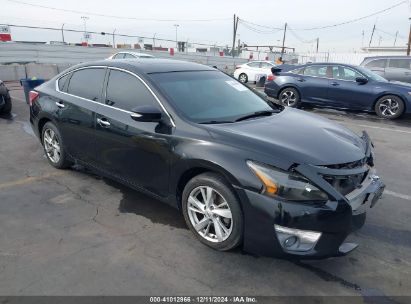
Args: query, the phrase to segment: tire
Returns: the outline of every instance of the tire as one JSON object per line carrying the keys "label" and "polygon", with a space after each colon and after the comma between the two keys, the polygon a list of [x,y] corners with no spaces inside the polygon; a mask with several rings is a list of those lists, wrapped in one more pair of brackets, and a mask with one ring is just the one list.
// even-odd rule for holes
{"label": "tire", "polygon": [[245,83],[249,82],[248,81],[248,77],[245,73],[241,73],[239,76],[239,78],[238,78],[240,82]]}
{"label": "tire", "polygon": [[374,108],[377,115],[382,118],[389,119],[395,119],[399,117],[403,114],[405,108],[403,100],[399,97],[394,95],[386,95],[377,100],[377,101]]}
{"label": "tire", "polygon": [[12,109],[12,103],[11,98],[7,89],[4,85],[1,85],[0,88],[0,98],[2,98],[3,97],[5,102],[4,106],[0,109],[0,113],[5,114],[10,114]]}
{"label": "tire", "polygon": [[72,164],[65,152],[64,147],[64,143],[61,135],[57,127],[51,122],[47,122],[44,126],[42,130],[42,143],[45,154],[48,161],[52,166],[58,169],[65,169],[71,166]]}
{"label": "tire", "polygon": [[294,88],[290,87],[285,87],[287,88],[282,89],[279,94],[279,102],[284,106],[295,108],[297,108],[301,107],[301,101],[299,92]]}
{"label": "tire", "polygon": [[[182,208],[184,217],[187,225],[194,235],[204,244],[218,251],[228,251],[238,246],[242,242],[243,236],[243,216],[239,201],[228,183],[220,175],[213,173],[205,173],[196,176],[188,182],[184,189],[182,197]],[[207,194],[212,193],[213,202],[207,208],[204,200],[203,193],[207,196]],[[198,200],[193,204],[193,198]],[[211,189],[209,193],[208,189]]]}

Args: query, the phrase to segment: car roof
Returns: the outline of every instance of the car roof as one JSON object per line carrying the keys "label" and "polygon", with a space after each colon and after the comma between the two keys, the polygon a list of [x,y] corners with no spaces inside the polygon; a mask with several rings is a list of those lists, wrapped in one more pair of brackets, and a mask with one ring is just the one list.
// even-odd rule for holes
{"label": "car roof", "polygon": [[358,66],[354,65],[341,63],[333,62],[318,62],[314,63],[309,63],[299,66],[296,67],[299,68],[300,68],[308,66],[323,65],[335,65],[348,67],[353,68],[358,68]]}
{"label": "car roof", "polygon": [[127,70],[133,72],[142,74],[159,73],[169,72],[190,71],[215,71],[216,69],[200,64],[191,62],[176,60],[166,59],[152,58],[154,59],[148,58],[144,60],[127,59],[117,60],[105,60],[83,63],[72,68],[73,69],[77,69],[82,67],[95,66],[101,66],[114,67]]}
{"label": "car roof", "polygon": [[144,56],[154,57],[154,56],[149,54],[140,52],[126,51],[121,51],[114,54],[114,55],[118,54],[122,54],[126,53],[127,54],[131,54],[139,56],[143,55]]}
{"label": "car roof", "polygon": [[373,56],[365,57],[364,60],[381,59],[411,59],[411,57],[410,56],[402,55],[397,55],[395,56]]}

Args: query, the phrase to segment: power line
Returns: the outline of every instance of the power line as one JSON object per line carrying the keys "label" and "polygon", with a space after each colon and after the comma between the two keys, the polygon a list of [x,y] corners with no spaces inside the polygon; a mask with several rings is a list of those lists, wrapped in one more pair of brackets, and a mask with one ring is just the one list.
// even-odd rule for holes
{"label": "power line", "polygon": [[352,23],[369,18],[388,11],[397,7],[405,3],[409,3],[409,0],[404,0],[394,5],[389,7],[373,13],[365,16],[353,19],[343,22],[330,25],[316,27],[308,28],[296,29],[294,30],[300,31],[304,31],[317,30],[331,28]]}
{"label": "power line", "polygon": [[288,28],[289,30],[292,35],[293,36],[298,40],[303,43],[305,43],[309,44],[317,41],[317,38],[312,39],[310,40],[306,40],[302,38],[288,25]]}
{"label": "power line", "polygon": [[262,25],[255,23],[239,18],[240,21],[244,23],[246,23],[250,25],[259,26],[257,27],[265,28],[273,30],[283,30],[283,28],[278,27],[274,27],[263,25]]}
{"label": "power line", "polygon": [[95,13],[91,12],[60,8],[31,3],[26,2],[17,0],[5,0],[7,1],[18,4],[34,7],[52,10],[72,13],[84,15],[89,15],[108,18],[122,19],[140,21],[144,21],[167,22],[205,22],[212,21],[229,20],[232,18],[222,18],[200,19],[161,19],[145,18],[141,18],[122,16],[111,15]]}
{"label": "power line", "polygon": [[283,30],[284,29],[268,30],[260,30],[256,28],[251,26],[246,23],[241,22],[241,20],[240,19],[240,24],[247,29],[256,33],[261,34],[270,34],[270,35],[274,34]]}
{"label": "power line", "polygon": [[[140,35],[131,35],[127,34],[103,32],[91,31],[87,31],[87,33],[92,34],[99,35],[116,36],[130,38],[132,38],[153,39],[153,37],[149,37]],[[6,25],[10,27],[33,29],[34,29],[57,31],[61,32],[62,28],[47,27],[31,26],[27,25],[7,24],[0,24],[1,25]],[[221,48],[225,48],[226,46],[217,45],[213,44],[209,44],[194,42],[189,42],[192,44],[202,46],[212,46]],[[79,30],[67,28],[64,28],[64,32],[83,33],[84,33],[84,30]],[[170,39],[155,37],[156,40],[175,43],[175,39]]]}
{"label": "power line", "polygon": [[387,32],[378,28],[376,28],[376,32],[377,31],[392,37],[397,37],[395,36],[405,39],[406,37],[402,35],[401,35],[397,32],[394,34]]}

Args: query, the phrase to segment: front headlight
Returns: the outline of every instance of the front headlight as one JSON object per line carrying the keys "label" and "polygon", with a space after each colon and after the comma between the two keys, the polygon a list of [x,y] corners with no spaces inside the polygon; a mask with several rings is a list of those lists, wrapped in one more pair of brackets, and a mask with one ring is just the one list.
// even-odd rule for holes
{"label": "front headlight", "polygon": [[272,197],[275,197],[286,200],[299,201],[328,201],[328,195],[318,188],[310,183],[306,178],[299,174],[285,171],[272,167],[256,163],[251,161],[247,161],[247,164],[256,176],[259,178],[263,185],[262,193]]}

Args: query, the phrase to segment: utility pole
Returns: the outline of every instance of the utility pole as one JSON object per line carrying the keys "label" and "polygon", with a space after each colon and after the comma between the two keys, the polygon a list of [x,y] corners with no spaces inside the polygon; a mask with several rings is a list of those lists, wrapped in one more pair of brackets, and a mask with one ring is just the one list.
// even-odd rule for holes
{"label": "utility pole", "polygon": [[363,29],[362,32],[362,38],[361,47],[364,47],[364,41],[365,33]]}
{"label": "utility pole", "polygon": [[397,45],[396,44],[397,38],[399,33],[398,29],[395,35],[394,45],[393,46]]}
{"label": "utility pole", "polygon": [[157,33],[154,33],[153,36],[153,51],[155,48],[155,38]]}
{"label": "utility pole", "polygon": [[179,24],[174,24],[176,35],[176,51],[178,51],[178,40],[177,35]]}
{"label": "utility pole", "polygon": [[319,48],[319,38],[317,38],[316,41],[316,51],[318,54]]}
{"label": "utility pole", "polygon": [[88,44],[88,36],[86,24],[88,19],[89,21],[89,17],[85,16],[81,16],[82,21],[83,19],[84,25],[84,38],[86,43]]}
{"label": "utility pole", "polygon": [[381,46],[382,38],[382,36],[379,36],[379,41],[378,46]]}
{"label": "utility pole", "polygon": [[116,48],[115,43],[115,34],[116,30],[115,28],[112,35],[113,37],[112,36],[113,40],[113,48]]}
{"label": "utility pole", "polygon": [[[410,23],[410,28],[408,41],[407,52],[407,56],[410,56],[411,46],[411,25]],[[411,18],[408,19],[411,20]]]}
{"label": "utility pole", "polygon": [[286,35],[287,27],[287,23],[285,23],[283,38],[282,45],[281,54],[281,56],[282,58],[285,50],[285,43]]}
{"label": "utility pole", "polygon": [[62,42],[65,43],[64,32],[64,25],[65,25],[63,22],[61,29],[62,38]]}
{"label": "utility pole", "polygon": [[232,53],[232,57],[235,57],[235,45],[237,33],[238,24],[239,20],[239,17],[235,17],[237,16],[234,13],[233,24],[233,36]]}
{"label": "utility pole", "polygon": [[376,28],[376,25],[374,24],[370,39],[369,46],[370,48],[372,43],[374,33]]}

